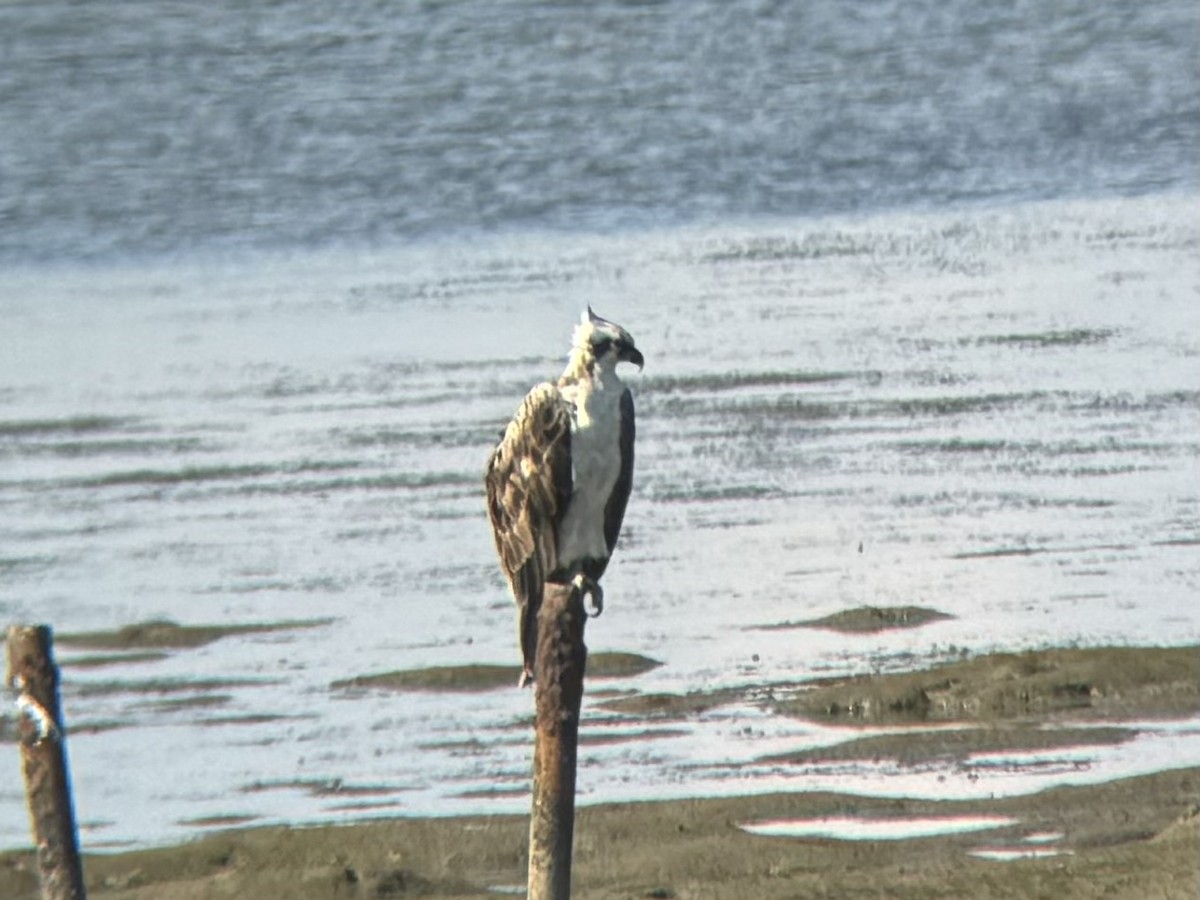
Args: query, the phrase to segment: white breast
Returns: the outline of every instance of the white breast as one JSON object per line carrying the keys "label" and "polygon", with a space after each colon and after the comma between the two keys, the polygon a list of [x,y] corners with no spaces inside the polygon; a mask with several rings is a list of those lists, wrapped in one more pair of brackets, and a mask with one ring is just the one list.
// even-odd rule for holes
{"label": "white breast", "polygon": [[619,476],[621,467],[620,444],[621,417],[620,400],[625,386],[611,373],[601,373],[596,381],[585,381],[563,389],[563,394],[576,405],[572,432],[571,449],[573,472],[573,495],[559,529],[559,561],[571,564],[587,557],[602,559],[609,555],[604,533],[605,507]]}

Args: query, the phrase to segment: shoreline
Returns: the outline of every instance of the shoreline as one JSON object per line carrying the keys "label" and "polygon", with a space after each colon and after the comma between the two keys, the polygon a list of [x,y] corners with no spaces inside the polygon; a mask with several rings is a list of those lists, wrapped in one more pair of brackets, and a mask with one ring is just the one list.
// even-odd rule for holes
{"label": "shoreline", "polygon": [[[1023,797],[966,801],[885,799],[824,792],[605,804],[577,810],[573,895],[580,898],[776,898],[807,896],[931,898],[1051,896],[1069,898],[1132,896],[1195,898],[1200,879],[1195,863],[1200,846],[1200,769],[1191,767],[1082,787],[1059,787]],[[84,857],[89,895],[117,900],[196,900],[213,897],[312,898],[418,896],[433,898],[502,896],[523,891],[528,816],[513,815],[393,820],[300,828],[273,826],[220,832],[177,846]],[[793,819],[893,824],[992,821],[991,827],[924,837],[861,840],[756,835],[745,830],[745,824]],[[36,900],[38,893],[31,850],[0,854],[0,892],[12,900]]]}
{"label": "shoreline", "polygon": [[[1198,896],[1200,767],[1183,760],[1151,774],[996,798],[919,799],[814,791],[584,805],[577,810],[574,895],[581,898],[872,897],[1007,897]],[[951,765],[963,770],[968,760],[1048,751],[1065,759],[1087,743],[1124,742],[1150,717],[1194,717],[1200,649],[1188,647],[1059,649],[981,657],[944,666],[811,686],[789,714],[811,717],[863,707],[846,701],[845,692],[875,701],[941,691],[961,730],[938,728],[860,737],[831,748],[801,748],[774,761],[783,766],[888,759],[898,766]],[[376,897],[494,897],[523,892],[528,817],[520,814],[435,818],[398,818],[339,825],[246,827],[214,832],[174,846],[84,856],[89,894],[116,900],[184,900],[236,896],[307,898]],[[15,900],[38,897],[31,850],[0,853],[0,895]],[[921,715],[931,727],[947,723],[921,704],[884,702],[889,716]],[[784,820],[798,820],[802,836],[772,836]],[[835,836],[839,829],[868,829],[865,840]],[[917,837],[923,827],[945,832]],[[880,838],[878,828],[898,832]]]}

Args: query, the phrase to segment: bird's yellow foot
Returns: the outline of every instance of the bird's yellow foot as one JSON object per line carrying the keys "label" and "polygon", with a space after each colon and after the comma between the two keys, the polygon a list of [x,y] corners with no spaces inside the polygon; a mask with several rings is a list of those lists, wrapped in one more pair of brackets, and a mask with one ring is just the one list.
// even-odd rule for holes
{"label": "bird's yellow foot", "polygon": [[[581,598],[584,602],[584,608],[587,616],[593,618],[598,617],[603,611],[603,591],[596,581],[582,574],[577,574],[572,582],[574,589],[579,592]],[[586,602],[589,597],[591,598],[591,606]]]}

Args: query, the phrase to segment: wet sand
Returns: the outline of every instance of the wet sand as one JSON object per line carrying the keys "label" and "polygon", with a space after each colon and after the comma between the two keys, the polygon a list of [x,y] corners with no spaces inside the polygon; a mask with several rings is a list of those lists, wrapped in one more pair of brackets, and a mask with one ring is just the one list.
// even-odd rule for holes
{"label": "wet sand", "polygon": [[[1197,895],[1197,771],[1181,770],[1087,788],[1062,788],[1029,797],[959,803],[868,800],[827,793],[613,805],[581,809],[577,821],[575,896],[585,898],[895,897],[899,898],[1092,897],[1193,898]],[[87,873],[89,896],[171,900],[201,898],[484,897],[515,893],[524,880],[526,821],[519,816],[393,821],[352,826],[299,829],[270,828],[228,832],[178,847],[88,858]],[[1020,823],[991,831],[912,840],[844,841],[757,836],[744,832],[737,823],[782,817],[855,816],[965,816],[978,814],[1008,816]],[[0,891],[13,900],[35,900],[36,888],[27,853],[0,857]],[[971,851],[1043,852],[1042,835],[1065,835],[1049,848],[1058,855],[1003,861],[973,857]]]}
{"label": "wet sand", "polygon": [[[602,805],[579,810],[576,831],[575,896],[585,898],[982,897],[1197,897],[1200,769],[1182,768],[1101,784],[1054,788],[1026,796],[956,801],[893,799],[818,792]],[[98,897],[179,900],[194,898],[492,897],[519,893],[525,877],[527,820],[522,815],[379,821],[349,826],[232,829],[174,847],[87,857],[89,894]],[[933,756],[1122,740],[1139,718],[1195,715],[1200,654],[1196,648],[1098,649],[988,656],[927,670],[818,685],[787,700],[789,714],[818,717],[852,707],[844,698],[927,695],[937,687],[955,699],[953,718],[910,704],[901,708],[929,725],[955,721],[962,729],[867,737],[834,748],[844,758],[894,757],[910,765]],[[741,826],[795,819],[904,824],[906,820],[988,817],[979,830],[907,839],[844,840],[752,834]],[[29,852],[0,854],[0,897],[32,900],[38,895]],[[800,752],[779,763],[803,763],[830,751]],[[686,705],[674,705],[671,713],[686,715]]]}

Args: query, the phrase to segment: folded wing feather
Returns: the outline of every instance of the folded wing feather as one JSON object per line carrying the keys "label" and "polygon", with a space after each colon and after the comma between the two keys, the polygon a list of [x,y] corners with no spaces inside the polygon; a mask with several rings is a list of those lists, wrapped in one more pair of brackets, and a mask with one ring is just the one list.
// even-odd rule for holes
{"label": "folded wing feather", "polygon": [[524,677],[531,677],[536,643],[536,623],[544,583],[558,568],[557,527],[572,493],[571,440],[571,408],[556,386],[548,382],[535,386],[525,398],[490,459],[485,479],[489,516],[501,564],[519,609],[519,631],[526,672]]}

